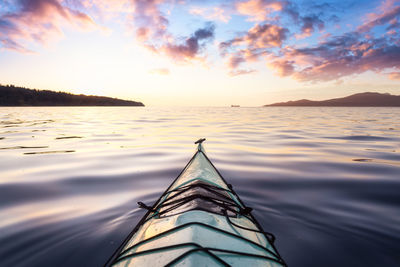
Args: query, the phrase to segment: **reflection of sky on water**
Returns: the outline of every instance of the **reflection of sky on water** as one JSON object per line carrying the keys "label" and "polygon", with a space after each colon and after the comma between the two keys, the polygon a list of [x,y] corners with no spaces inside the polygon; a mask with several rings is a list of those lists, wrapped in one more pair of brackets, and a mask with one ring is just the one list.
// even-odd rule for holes
{"label": "reflection of sky on water", "polygon": [[33,108],[0,108],[0,243],[0,265],[78,265],[95,266],[102,265],[145,212],[137,208],[136,201],[151,204],[175,178],[194,152],[193,142],[200,137],[207,137],[206,151],[213,162],[246,203],[255,209],[255,215],[266,230],[274,233],[277,238],[276,245],[289,265],[304,266],[349,266],[385,264],[392,267],[398,259],[400,226],[399,204],[400,142],[400,109],[390,108],[134,108]]}

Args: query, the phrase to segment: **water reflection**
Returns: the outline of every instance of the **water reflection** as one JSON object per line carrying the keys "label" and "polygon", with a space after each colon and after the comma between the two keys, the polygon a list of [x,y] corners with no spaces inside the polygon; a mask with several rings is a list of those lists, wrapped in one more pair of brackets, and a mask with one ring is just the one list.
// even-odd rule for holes
{"label": "water reflection", "polygon": [[48,151],[32,152],[25,152],[24,155],[28,155],[43,154],[48,154],[63,153],[71,153],[76,151],[74,150],[61,150],[57,151]]}
{"label": "water reflection", "polygon": [[0,152],[0,266],[101,266],[144,214],[136,205],[137,200],[152,204],[178,174],[194,152],[193,141],[200,137],[207,137],[206,150],[217,167],[246,203],[255,209],[255,215],[265,229],[277,235],[276,245],[289,266],[397,266],[400,261],[400,193],[400,122],[394,118],[400,117],[400,109],[385,108],[183,108],[79,107],[27,108],[0,108],[1,145]]}
{"label": "water reflection", "polygon": [[15,146],[11,147],[0,147],[0,150],[13,149],[33,149],[44,148],[48,148],[48,146]]}
{"label": "water reflection", "polygon": [[64,137],[58,137],[54,138],[57,140],[64,139],[69,139],[80,138],[84,138],[80,136],[66,136]]}

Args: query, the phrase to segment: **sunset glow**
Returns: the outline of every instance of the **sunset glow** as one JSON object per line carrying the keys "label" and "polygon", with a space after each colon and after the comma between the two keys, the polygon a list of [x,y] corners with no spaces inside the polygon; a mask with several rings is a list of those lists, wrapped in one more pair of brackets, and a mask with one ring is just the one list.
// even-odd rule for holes
{"label": "sunset glow", "polygon": [[305,98],[317,100],[348,95],[367,91],[400,94],[400,2],[395,0],[379,1],[316,1],[238,0],[234,1],[114,0],[1,0],[0,5],[0,84],[12,84],[33,88],[116,97],[141,101],[146,105],[213,106],[224,106],[234,104],[245,106],[258,106],[275,102]]}

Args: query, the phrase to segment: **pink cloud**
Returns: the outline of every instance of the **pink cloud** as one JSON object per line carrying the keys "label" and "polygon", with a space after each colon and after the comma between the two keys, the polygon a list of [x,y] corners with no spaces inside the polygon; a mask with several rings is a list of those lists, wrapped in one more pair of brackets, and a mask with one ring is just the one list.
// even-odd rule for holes
{"label": "pink cloud", "polygon": [[170,70],[167,68],[156,68],[158,69],[153,69],[149,70],[150,75],[151,74],[164,75],[168,75],[170,74]]}
{"label": "pink cloud", "polygon": [[[379,7],[380,13],[373,14],[369,14],[368,19],[364,24],[357,28],[357,31],[348,33],[341,36],[331,37],[316,46],[310,48],[298,49],[293,47],[284,54],[284,59],[289,60],[293,60],[295,68],[299,70],[293,73],[294,78],[301,81],[311,81],[315,82],[335,80],[347,76],[362,73],[368,71],[372,71],[380,73],[388,69],[400,70],[400,43],[393,30],[398,24],[397,19],[400,15],[400,6],[396,6],[396,1],[386,1]],[[374,27],[388,24],[386,35],[382,37],[376,38],[370,32]],[[393,72],[389,74],[389,78],[394,79],[398,78],[398,72]]]}
{"label": "pink cloud", "polygon": [[295,63],[294,61],[282,60],[277,60],[268,64],[269,66],[277,72],[279,76],[283,77],[292,75],[294,73],[295,69],[293,64]]}
{"label": "pink cloud", "polygon": [[383,9],[383,15],[382,13],[376,14],[371,14],[368,16],[369,20],[358,28],[357,31],[360,32],[367,32],[371,30],[373,28],[377,26],[385,24],[389,22],[395,22],[396,16],[397,18],[400,14],[400,6],[394,6],[394,3],[390,4],[386,3],[384,3],[385,8],[381,9],[382,11]]}
{"label": "pink cloud", "polygon": [[251,21],[264,21],[269,19],[268,17],[272,12],[277,11],[281,11],[283,8],[284,4],[285,3],[281,1],[267,0],[249,0],[247,1],[240,1],[235,4],[236,9],[238,13],[242,15],[249,16]]}
{"label": "pink cloud", "polygon": [[80,29],[89,27],[94,25],[93,20],[86,14],[63,5],[57,0],[28,0],[20,1],[19,10],[13,13],[6,13],[0,17],[0,40],[4,48],[15,50],[21,52],[30,52],[26,45],[31,41],[45,44],[50,40],[61,37],[63,34],[62,28],[66,26],[72,26]]}
{"label": "pink cloud", "polygon": [[400,80],[400,72],[393,72],[388,74],[389,79],[394,80]]}
{"label": "pink cloud", "polygon": [[339,39],[333,39],[328,42],[323,43],[317,47],[306,49],[298,49],[293,52],[291,59],[295,60],[298,55],[305,57],[309,56],[318,59],[313,61],[313,63],[293,74],[294,78],[303,81],[328,81],[355,74],[359,74],[368,71],[382,72],[383,70],[392,68],[396,69],[400,69],[400,47],[393,45],[379,44],[380,40],[376,39],[371,40],[367,43],[359,40],[350,35]]}
{"label": "pink cloud", "polygon": [[301,30],[304,35],[309,36],[318,28],[320,30],[322,30],[324,27],[324,23],[318,16],[314,15],[310,16],[302,17],[302,22],[303,24]]}
{"label": "pink cloud", "polygon": [[32,54],[34,53],[33,51],[26,48],[22,46],[16,42],[10,39],[0,39],[0,42],[1,46],[6,48],[10,50],[13,50],[17,52],[28,54]]}
{"label": "pink cloud", "polygon": [[241,64],[256,61],[261,57],[271,53],[267,50],[270,48],[280,47],[287,37],[288,29],[272,24],[256,24],[256,25],[243,34],[231,40],[220,43],[220,52],[223,57],[228,55],[228,59],[227,66],[232,70],[239,67]]}
{"label": "pink cloud", "polygon": [[267,24],[261,25],[258,24],[249,30],[247,35],[243,39],[244,43],[245,41],[249,47],[256,48],[274,47],[283,45],[281,44],[287,37],[288,30],[282,27],[275,25],[271,24]]}
{"label": "pink cloud", "polygon": [[[400,40],[397,29],[399,25],[398,20],[400,16],[400,8],[397,1],[387,1],[378,9],[382,12],[368,15],[368,20],[355,31],[346,33],[341,36],[324,35],[319,44],[298,48],[295,44],[283,46],[288,37],[288,30],[280,26],[267,24],[256,24],[245,34],[240,34],[234,39],[220,43],[221,56],[228,56],[228,66],[231,72],[252,61],[263,59],[280,77],[290,76],[300,81],[323,82],[339,79],[346,76],[358,74],[370,71],[381,73],[389,69],[396,70],[388,75],[391,79],[398,79],[400,67]],[[299,38],[309,36],[317,30],[322,31],[326,25],[318,15],[301,16],[289,2],[284,1],[281,10],[289,15],[300,27],[300,33],[293,35]],[[248,14],[252,12],[261,19],[267,19],[259,14],[255,9],[274,1],[249,0],[242,3],[242,14],[245,9]],[[378,25],[386,25],[386,34],[377,38],[371,30]]]}
{"label": "pink cloud", "polygon": [[[111,18],[115,12],[126,18],[125,22],[133,31],[138,42],[156,53],[162,53],[178,61],[187,62],[192,59],[200,59],[206,43],[214,38],[214,24],[208,24],[204,29],[199,29],[187,37],[176,36],[168,30],[169,22],[168,18],[161,10],[163,4],[170,3],[170,0],[81,0],[21,0],[17,11],[0,16],[0,39],[2,47],[21,52],[29,52],[28,47],[31,41],[45,44],[52,40],[63,37],[65,27],[74,27],[82,30],[95,24],[87,12],[101,18]],[[224,10],[216,8],[215,16],[222,15]],[[105,27],[95,26],[101,28]]]}
{"label": "pink cloud", "polygon": [[213,23],[208,23],[205,27],[197,30],[191,35],[184,38],[178,38],[168,31],[169,19],[160,11],[160,6],[166,2],[165,0],[132,0],[134,12],[130,15],[133,22],[133,27],[135,31],[137,40],[146,47],[156,53],[161,53],[179,62],[188,62],[193,59],[202,59],[200,55],[204,49],[206,43],[214,38],[214,31],[215,27]]}
{"label": "pink cloud", "polygon": [[189,14],[200,16],[208,20],[216,20],[221,21],[225,23],[227,23],[230,21],[231,17],[228,13],[226,8],[220,7],[212,7],[208,8],[200,7],[194,7],[189,10]]}
{"label": "pink cloud", "polygon": [[233,77],[234,76],[246,75],[249,74],[257,72],[257,71],[252,69],[248,70],[241,69],[239,70],[233,70],[229,72],[229,75]]}
{"label": "pink cloud", "polygon": [[[325,16],[323,10],[332,9],[332,4],[313,4],[306,15],[301,14],[296,4],[288,0],[236,0],[228,4],[224,3],[219,6],[189,8],[189,13],[203,18],[228,22],[233,15],[239,15],[255,23],[242,32],[236,32],[232,38],[219,44],[221,56],[227,60],[226,64],[230,75],[241,75],[254,72],[248,70],[246,65],[256,61],[262,60],[280,76],[290,76],[301,81],[328,81],[367,71],[386,73],[388,68],[393,72],[388,76],[397,80],[400,64],[400,39],[399,32],[400,8],[399,1],[393,0],[386,1],[373,13],[363,16],[367,19],[353,32],[349,32],[337,37],[325,32],[325,24],[336,21]],[[211,23],[184,36],[173,33],[170,27],[170,15],[167,8],[174,5],[194,3],[186,1],[156,0],[17,0],[8,13],[0,11],[0,47],[24,53],[31,53],[30,46],[33,42],[47,44],[50,40],[62,38],[66,28],[83,29],[94,27],[99,27],[88,14],[92,14],[97,19],[117,14],[129,26],[137,41],[154,52],[169,57],[175,61],[186,63],[196,59],[201,61],[206,58],[207,46],[214,38],[215,26]],[[292,37],[303,38],[320,33],[320,42],[310,45],[303,42],[291,43],[296,40]],[[379,30],[380,37],[373,29],[377,26],[382,26]]]}
{"label": "pink cloud", "polygon": [[231,69],[235,69],[242,63],[246,62],[245,58],[239,54],[235,55],[231,55],[229,58],[228,63],[228,67]]}
{"label": "pink cloud", "polygon": [[154,46],[151,40],[158,40],[169,37],[168,34],[167,29],[169,22],[165,15],[160,11],[159,6],[165,0],[132,0],[133,12],[131,15],[131,19],[133,20],[136,31],[136,36],[138,40],[144,43],[149,46]]}
{"label": "pink cloud", "polygon": [[171,42],[166,43],[161,46],[160,50],[170,57],[175,59],[181,62],[187,62],[193,59],[199,59],[198,56],[200,54],[206,43],[214,38],[214,32],[215,28],[214,24],[209,24],[205,26],[205,27],[194,32],[194,34],[186,39],[183,43]]}
{"label": "pink cloud", "polygon": [[245,34],[228,41],[220,43],[220,50],[224,53],[231,48],[236,46],[240,46],[244,45],[251,49],[262,49],[281,46],[283,42],[287,37],[288,29],[276,25],[270,24],[264,24],[262,25],[258,24],[253,27]]}

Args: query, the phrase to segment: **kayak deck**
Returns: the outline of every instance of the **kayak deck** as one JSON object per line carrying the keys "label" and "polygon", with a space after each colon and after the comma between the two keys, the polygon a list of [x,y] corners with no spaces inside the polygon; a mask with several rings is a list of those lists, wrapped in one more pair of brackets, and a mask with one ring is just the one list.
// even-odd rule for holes
{"label": "kayak deck", "polygon": [[147,213],[108,262],[106,266],[243,266],[247,264],[251,266],[286,266],[273,244],[274,239],[273,235],[262,231],[261,227],[251,214],[251,209],[245,206],[229,184],[228,185],[206,155],[200,141],[198,150],[180,174],[154,205],[150,207],[140,202],[141,207],[148,209]]}

